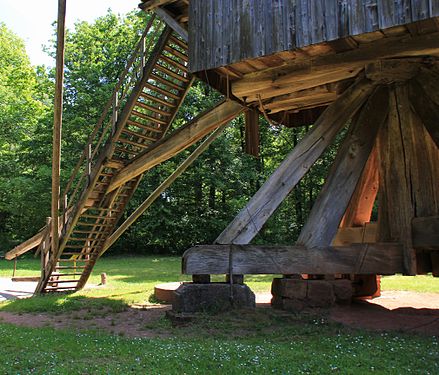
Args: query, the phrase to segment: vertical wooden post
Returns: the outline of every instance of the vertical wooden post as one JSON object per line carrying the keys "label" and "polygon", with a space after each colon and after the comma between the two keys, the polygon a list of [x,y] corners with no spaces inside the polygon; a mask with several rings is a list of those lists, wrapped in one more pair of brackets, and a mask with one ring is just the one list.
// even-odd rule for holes
{"label": "vertical wooden post", "polygon": [[54,110],[53,144],[52,163],[52,200],[51,204],[52,226],[52,251],[57,254],[59,246],[59,207],[60,185],[61,150],[61,137],[62,121],[63,99],[64,64],[65,25],[66,4],[66,0],[58,0],[57,42],[56,71],[55,91]]}
{"label": "vertical wooden post", "polygon": [[259,141],[260,143],[259,134],[259,114],[257,110],[250,110],[245,113],[245,152],[250,155],[257,157],[259,157]]}

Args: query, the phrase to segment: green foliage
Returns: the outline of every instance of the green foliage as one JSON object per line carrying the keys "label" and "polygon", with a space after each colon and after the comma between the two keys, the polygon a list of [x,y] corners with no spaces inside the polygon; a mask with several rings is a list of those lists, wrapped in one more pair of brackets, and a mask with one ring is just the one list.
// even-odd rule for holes
{"label": "green foliage", "polygon": [[[244,154],[244,121],[241,117],[234,120],[224,133],[149,209],[113,247],[112,252],[167,253],[179,254],[194,243],[211,243],[246,203],[306,133],[308,128],[273,127],[261,120],[261,154],[258,159]],[[14,108],[17,113],[9,115],[20,119],[20,126],[14,131],[7,114],[0,113],[0,122],[7,121],[16,140],[11,149],[10,138],[3,135],[1,163],[5,163],[0,182],[0,235],[5,239],[0,244],[0,250],[7,250],[9,246],[25,239],[42,227],[50,211],[50,178],[52,123],[52,106],[54,71],[41,67],[33,69],[29,64],[21,42],[7,41],[15,38],[5,29],[5,44],[15,46],[8,54],[15,56],[6,78],[22,82],[13,95],[6,89],[0,90],[12,96],[5,99],[9,108]],[[65,183],[79,157],[89,134],[96,123],[149,17],[144,13],[132,13],[123,18],[109,12],[92,23],[78,22],[73,30],[68,30],[66,36],[65,71],[65,94],[62,155],[62,178]],[[294,242],[319,191],[336,152],[332,146],[271,218],[256,238],[254,242],[288,244]],[[210,108],[221,99],[220,95],[201,82],[197,82],[190,91],[173,124],[174,129],[189,121],[201,112]],[[189,154],[195,146],[165,163],[156,167],[145,175],[125,214],[126,218]],[[50,55],[55,56],[54,40],[46,49]],[[20,74],[25,78],[13,78]],[[14,67],[21,66],[15,73]]]}

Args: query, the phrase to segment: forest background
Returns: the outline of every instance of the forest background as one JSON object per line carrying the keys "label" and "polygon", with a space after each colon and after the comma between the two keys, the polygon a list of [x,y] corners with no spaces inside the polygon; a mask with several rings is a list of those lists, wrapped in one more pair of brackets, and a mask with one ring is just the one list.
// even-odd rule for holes
{"label": "forest background", "polygon": [[[240,117],[232,122],[225,132],[149,209],[119,240],[109,252],[180,254],[193,244],[212,243],[215,239],[310,128],[289,128],[268,124],[262,117],[260,123],[260,156],[255,157],[245,154],[244,119]],[[41,230],[50,214],[54,69],[44,66],[31,66],[23,41],[0,22],[0,255]],[[144,28],[149,15],[134,11],[123,17],[110,12],[92,22],[77,22],[72,30],[68,30],[66,35],[65,81],[62,156],[62,181],[66,182],[82,151],[88,137],[111,94],[115,84]],[[335,154],[339,138],[311,169],[255,238],[254,243],[290,244],[294,243],[324,181]],[[173,128],[180,126],[221,99],[221,95],[201,82],[197,82],[190,91],[174,123]],[[122,219],[126,218],[179,164],[193,148],[147,172]],[[51,56],[55,56],[55,40],[50,40],[44,50]]]}

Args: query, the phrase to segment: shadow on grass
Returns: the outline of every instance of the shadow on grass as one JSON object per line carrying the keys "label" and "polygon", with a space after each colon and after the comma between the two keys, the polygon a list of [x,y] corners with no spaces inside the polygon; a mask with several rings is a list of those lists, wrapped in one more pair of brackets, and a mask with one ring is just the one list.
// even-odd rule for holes
{"label": "shadow on grass", "polygon": [[0,305],[0,311],[20,313],[38,313],[42,312],[47,313],[62,313],[71,311],[86,310],[89,312],[106,310],[105,311],[117,313],[124,311],[128,308],[128,304],[122,300],[103,297],[90,297],[74,293],[72,294],[64,294],[42,295],[24,299],[17,299],[5,302]]}

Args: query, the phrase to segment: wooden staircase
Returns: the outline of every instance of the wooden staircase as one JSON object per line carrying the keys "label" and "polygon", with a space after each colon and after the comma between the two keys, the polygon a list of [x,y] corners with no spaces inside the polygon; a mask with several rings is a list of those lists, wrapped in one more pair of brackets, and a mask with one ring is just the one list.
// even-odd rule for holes
{"label": "wooden staircase", "polygon": [[[169,28],[151,19],[125,70],[121,76],[111,99],[105,108],[70,179],[60,202],[63,225],[60,235],[60,247],[56,253],[50,249],[50,230],[39,246],[43,254],[42,275],[35,293],[78,290],[82,288],[87,281],[108,237],[112,234],[128,203],[137,188],[142,176],[138,175],[111,192],[106,191],[113,177],[131,161],[164,137],[175,117],[193,81],[187,69],[187,44]],[[156,40],[155,46],[150,44]]]}

